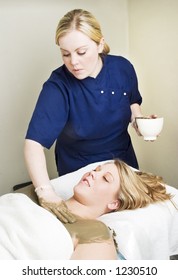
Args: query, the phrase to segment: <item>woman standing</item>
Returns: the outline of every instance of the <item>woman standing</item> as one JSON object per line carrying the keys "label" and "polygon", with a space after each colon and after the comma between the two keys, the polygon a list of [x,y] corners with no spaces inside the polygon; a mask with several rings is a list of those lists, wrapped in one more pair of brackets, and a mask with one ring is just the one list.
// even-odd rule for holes
{"label": "woman standing", "polygon": [[[44,84],[38,100],[31,120],[28,129],[25,142],[25,157],[29,173],[32,181],[35,187],[44,186],[50,187],[50,182],[47,170],[44,152],[44,148],[49,149],[56,140],[55,154],[57,169],[60,176],[78,169],[90,163],[116,158],[120,159],[133,167],[138,168],[138,164],[128,131],[128,126],[130,122],[134,123],[135,117],[142,116],[140,106],[142,99],[138,89],[137,79],[136,74],[132,65],[129,61],[122,57],[118,56],[109,55],[109,47],[105,42],[99,24],[92,14],[84,10],[77,9],[69,12],[61,19],[58,25],[56,33],[56,43],[59,45],[64,64],[53,72],[49,78]],[[52,201],[57,199],[51,187],[51,196],[49,197]]]}

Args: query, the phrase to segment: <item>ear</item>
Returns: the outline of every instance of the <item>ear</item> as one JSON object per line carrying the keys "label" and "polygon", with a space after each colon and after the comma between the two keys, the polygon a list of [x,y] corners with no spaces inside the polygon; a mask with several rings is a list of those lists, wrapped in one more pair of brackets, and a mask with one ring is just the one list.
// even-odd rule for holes
{"label": "ear", "polygon": [[103,37],[102,37],[98,46],[98,53],[102,53],[103,51],[105,41]]}
{"label": "ear", "polygon": [[119,208],[120,202],[119,200],[115,200],[113,201],[107,205],[108,209],[111,211],[115,210]]}

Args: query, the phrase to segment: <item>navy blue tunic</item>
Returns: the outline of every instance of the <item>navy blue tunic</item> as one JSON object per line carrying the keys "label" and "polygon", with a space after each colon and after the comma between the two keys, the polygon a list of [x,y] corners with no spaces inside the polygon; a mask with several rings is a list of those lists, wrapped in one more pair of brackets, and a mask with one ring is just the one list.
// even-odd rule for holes
{"label": "navy blue tunic", "polygon": [[49,149],[56,140],[55,154],[57,167],[60,176],[78,169],[90,163],[117,158],[121,159],[131,166],[138,168],[137,161],[128,132],[128,127],[131,117],[131,112],[130,105],[134,103],[141,104],[142,100],[139,92],[136,74],[132,65],[128,60],[119,56],[106,55],[103,59],[103,67],[96,78],[89,77],[79,80],[72,75],[64,65],[55,70],[44,84],[40,94],[27,131],[26,139],[30,139],[39,143],[43,146]]}

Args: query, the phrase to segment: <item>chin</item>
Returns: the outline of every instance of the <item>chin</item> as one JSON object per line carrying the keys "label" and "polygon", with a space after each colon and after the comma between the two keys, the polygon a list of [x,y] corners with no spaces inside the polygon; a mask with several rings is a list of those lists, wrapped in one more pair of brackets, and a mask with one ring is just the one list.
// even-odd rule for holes
{"label": "chin", "polygon": [[78,80],[82,80],[88,77],[87,75],[77,74],[79,75],[75,74],[76,75],[72,74],[76,77],[74,78],[77,78]]}

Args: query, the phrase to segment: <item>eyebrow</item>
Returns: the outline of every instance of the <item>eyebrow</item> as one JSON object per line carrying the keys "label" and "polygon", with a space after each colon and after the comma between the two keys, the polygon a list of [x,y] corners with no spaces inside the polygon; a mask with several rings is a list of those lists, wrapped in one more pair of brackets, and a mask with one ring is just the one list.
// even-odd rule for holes
{"label": "eyebrow", "polygon": [[[82,48],[86,48],[88,46],[86,45],[82,46],[81,46],[74,50],[76,51]],[[69,52],[69,51],[62,48],[59,48],[63,51]]]}
{"label": "eyebrow", "polygon": [[[111,172],[107,171],[106,174],[107,175],[108,173],[109,177],[110,175],[113,181],[114,181],[114,176]],[[102,165],[98,165],[95,169],[97,171],[101,171],[102,169]]]}
{"label": "eyebrow", "polygon": [[95,170],[99,170],[100,172],[101,168],[101,165],[98,165],[95,169]]}

